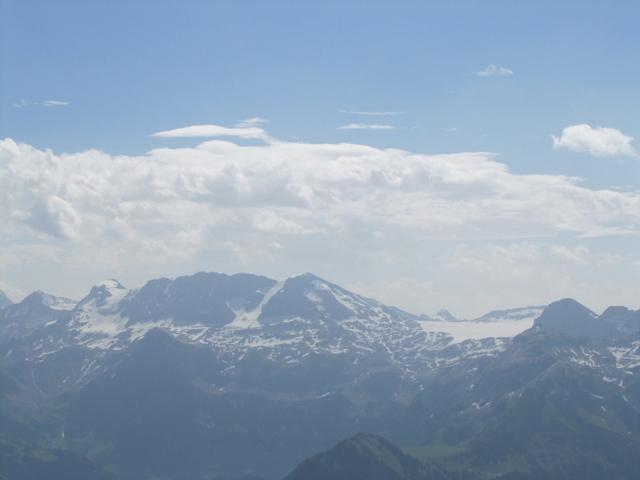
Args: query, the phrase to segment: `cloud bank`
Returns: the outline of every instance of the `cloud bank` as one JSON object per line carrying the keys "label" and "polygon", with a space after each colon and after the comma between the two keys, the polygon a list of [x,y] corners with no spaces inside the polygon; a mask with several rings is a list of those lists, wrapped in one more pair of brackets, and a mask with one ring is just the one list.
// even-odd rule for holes
{"label": "cloud bank", "polygon": [[[216,138],[188,148],[157,148],[143,155],[115,155],[95,150],[60,154],[7,139],[0,141],[0,273],[5,278],[24,270],[29,262],[43,272],[47,262],[65,266],[79,271],[146,272],[146,276],[168,273],[173,262],[190,271],[198,269],[267,270],[278,264],[287,271],[328,269],[333,280],[341,280],[350,265],[383,265],[389,274],[395,267],[409,269],[423,261],[426,269],[438,261],[447,266],[449,256],[428,260],[424,242],[519,242],[537,238],[587,239],[592,237],[640,233],[640,192],[587,189],[578,179],[559,175],[515,175],[493,154],[478,152],[432,155],[346,143],[311,144],[275,141],[249,145]],[[213,136],[262,139],[269,137],[261,128],[234,128],[206,125],[159,132],[156,137]],[[585,252],[547,249],[546,253],[580,261]],[[469,255],[454,255],[460,261]]]}
{"label": "cloud bank", "polygon": [[[223,228],[280,235],[307,235],[313,233],[348,236],[355,224],[368,226],[371,231],[407,230],[407,234],[427,236],[457,236],[491,238],[549,236],[564,233],[580,236],[593,236],[632,233],[640,231],[640,193],[586,189],[577,179],[559,175],[514,175],[491,154],[479,152],[442,155],[423,155],[395,149],[382,149],[356,144],[315,144],[280,142],[258,145],[240,145],[229,141],[211,140],[189,148],[158,148],[142,156],[112,155],[94,150],[60,155],[6,139],[0,143],[0,226],[5,233],[43,235],[79,242],[100,242],[100,238],[134,240],[144,244],[153,232],[154,241],[171,245],[177,232],[205,242],[207,231]],[[218,135],[245,138],[262,138],[263,129],[229,128],[209,125],[183,128],[155,134],[160,137]]]}

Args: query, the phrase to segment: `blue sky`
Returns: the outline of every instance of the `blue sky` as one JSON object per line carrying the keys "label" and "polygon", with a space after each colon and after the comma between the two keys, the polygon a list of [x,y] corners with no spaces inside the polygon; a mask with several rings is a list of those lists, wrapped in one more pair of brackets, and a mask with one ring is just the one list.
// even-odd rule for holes
{"label": "blue sky", "polygon": [[[327,144],[352,143],[424,154],[490,152],[514,174],[565,175],[579,177],[584,188],[637,192],[640,185],[640,162],[636,156],[614,149],[604,156],[566,142],[554,149],[552,135],[559,137],[567,126],[583,124],[613,129],[627,137],[640,137],[640,57],[638,53],[640,5],[638,1],[320,1],[188,1],[1,1],[0,136],[58,154],[98,149],[112,155],[141,155],[155,147],[194,147],[194,139],[150,137],[153,133],[202,123],[231,127],[254,116],[269,120],[260,126],[281,141]],[[636,236],[595,236],[581,231],[577,236],[558,234],[554,241],[565,246],[583,246],[599,253],[634,257]],[[310,269],[296,263],[280,269],[263,265],[265,273]],[[359,278],[338,272],[335,279],[357,284]],[[387,125],[386,129],[339,128],[354,125]],[[27,278],[13,282],[20,291],[30,288]],[[395,277],[413,278],[418,274],[397,269]],[[362,112],[401,112],[396,115],[358,115]],[[398,301],[416,308],[429,307],[409,300]],[[498,300],[478,300],[477,310]],[[11,267],[4,268],[4,277],[15,276]],[[478,75],[494,64],[493,75]],[[242,264],[228,264],[227,269],[242,269]],[[195,257],[193,267],[200,265],[204,257]],[[627,208],[635,213],[635,196]],[[66,289],[76,294],[78,287],[69,285]],[[83,281],[95,275],[78,275]]]}
{"label": "blue sky", "polygon": [[[97,148],[118,152],[143,151],[155,145],[145,136],[155,131],[190,123],[231,123],[252,116],[268,117],[272,133],[282,138],[295,137],[310,141],[358,141],[434,153],[465,150],[490,150],[506,155],[513,170],[578,174],[595,173],[593,181],[603,180],[601,162],[551,152],[549,138],[567,124],[583,122],[614,127],[634,136],[640,135],[636,114],[640,105],[637,19],[640,15],[640,4],[635,1],[457,1],[353,2],[215,1],[211,2],[123,1],[107,2],[83,1],[3,1],[4,60],[2,98],[2,134],[41,146],[65,150]],[[386,132],[336,131],[336,127],[355,119],[337,110],[400,110],[407,114],[392,120],[402,129]],[[46,111],[11,107],[16,100],[39,101],[50,98],[71,102],[69,108]],[[515,75],[484,79],[473,74],[490,64],[508,66]],[[615,171],[604,174],[614,181],[628,179],[629,170],[617,178]]]}

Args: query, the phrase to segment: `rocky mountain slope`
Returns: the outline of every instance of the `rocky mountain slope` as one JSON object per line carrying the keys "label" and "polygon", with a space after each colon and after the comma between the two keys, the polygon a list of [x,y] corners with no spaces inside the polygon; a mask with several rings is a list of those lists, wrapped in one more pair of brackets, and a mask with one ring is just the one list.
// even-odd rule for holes
{"label": "rocky mountain slope", "polygon": [[67,451],[104,467],[120,479],[173,478],[224,478],[254,474],[269,479],[283,478],[298,462],[363,430],[384,436],[410,453],[421,462],[450,473],[463,474],[472,470],[485,479],[514,474],[553,480],[567,474],[593,479],[607,470],[625,480],[637,466],[634,454],[640,435],[640,312],[613,306],[599,316],[572,300],[557,301],[542,310],[534,307],[489,313],[473,323],[481,328],[516,321],[531,321],[531,328],[516,337],[457,340],[453,335],[424,327],[426,323],[459,324],[455,319],[429,320],[380,303],[307,273],[279,281],[247,274],[201,273],[174,279],[157,279],[131,291],[113,279],[96,286],[77,303],[36,292],[19,303],[0,308],[0,422],[6,426],[9,442],[46,450]]}

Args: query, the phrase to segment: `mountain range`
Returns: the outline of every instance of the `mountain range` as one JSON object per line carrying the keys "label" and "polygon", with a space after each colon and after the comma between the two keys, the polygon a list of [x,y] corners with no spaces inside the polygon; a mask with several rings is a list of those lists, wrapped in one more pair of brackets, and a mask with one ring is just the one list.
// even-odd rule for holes
{"label": "mountain range", "polygon": [[[0,295],[0,415],[1,478],[36,478],[44,458],[83,477],[132,479],[173,478],[213,479],[257,477],[267,479],[339,478],[334,471],[362,471],[367,478],[537,478],[633,478],[640,465],[634,453],[640,446],[640,311],[615,306],[598,315],[570,298],[547,305],[491,312],[472,321],[460,321],[444,310],[433,317],[412,314],[354,293],[308,273],[280,281],[249,274],[198,273],[187,277],[153,279],[138,289],[129,289],[112,279],[95,286],[78,302],[36,291],[17,304]],[[493,327],[518,324],[517,332]],[[471,324],[472,334],[459,333]],[[386,473],[376,477],[371,469]]]}

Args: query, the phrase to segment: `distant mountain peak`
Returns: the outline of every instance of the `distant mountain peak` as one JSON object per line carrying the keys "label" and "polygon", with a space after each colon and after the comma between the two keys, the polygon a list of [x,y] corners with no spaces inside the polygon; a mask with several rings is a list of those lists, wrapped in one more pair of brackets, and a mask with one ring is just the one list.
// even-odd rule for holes
{"label": "distant mountain peak", "polygon": [[579,316],[583,318],[596,318],[597,316],[594,312],[574,299],[570,298],[565,298],[554,302],[553,302],[546,307],[543,311],[540,318],[545,317],[545,319],[563,316],[572,316],[576,317]]}
{"label": "distant mountain peak", "polygon": [[459,321],[457,320],[459,319],[446,309],[441,309],[437,311],[435,318],[436,320],[451,321]]}
{"label": "distant mountain peak", "polygon": [[114,279],[107,279],[92,287],[88,295],[78,302],[76,306],[76,310],[81,311],[95,310],[104,314],[109,313],[115,313],[121,299],[125,297],[129,291],[118,281]]}
{"label": "distant mountain peak", "polygon": [[242,315],[256,308],[266,293],[277,282],[269,278],[248,274],[239,274],[229,275],[212,272],[199,272],[193,275],[183,276],[172,279],[166,278],[151,280],[128,296],[122,306],[122,314],[128,318],[130,324],[158,321],[169,319],[175,324],[196,324],[211,327],[220,327],[231,323],[237,315]]}
{"label": "distant mountain peak", "polygon": [[96,285],[94,286],[100,288],[102,287],[107,289],[108,290],[126,290],[126,287],[122,285],[119,281],[113,278],[109,278],[104,280]]}
{"label": "distant mountain peak", "polygon": [[43,301],[45,293],[41,290],[35,290],[26,296],[20,303],[43,303]]}
{"label": "distant mountain peak", "polygon": [[24,298],[20,303],[20,305],[35,307],[39,307],[43,306],[55,310],[72,310],[77,303],[75,300],[64,297],[61,297],[49,294],[41,290],[36,290]]}
{"label": "distant mountain peak", "polygon": [[31,293],[18,303],[13,303],[4,307],[0,311],[0,340],[2,341],[14,338],[24,338],[49,323],[53,323],[70,315],[76,303],[75,301],[67,298],[54,296],[39,290]]}
{"label": "distant mountain peak", "polygon": [[578,337],[585,337],[597,339],[609,338],[614,333],[614,329],[613,325],[603,321],[590,309],[573,299],[566,298],[552,303],[544,309],[542,313],[535,321],[534,326],[543,331]]}
{"label": "distant mountain peak", "polygon": [[566,297],[555,301],[549,304],[548,307],[557,308],[561,307],[566,308],[579,308],[585,310],[592,311],[576,300],[570,297]]}
{"label": "distant mountain peak", "polygon": [[305,273],[287,278],[282,284],[281,288],[263,305],[259,320],[269,323],[285,318],[299,317],[313,319],[330,317],[337,320],[348,318],[355,315],[352,309],[343,302],[340,298],[350,295],[347,291],[310,273]]}
{"label": "distant mountain peak", "polygon": [[624,306],[608,306],[605,310],[599,317],[604,320],[606,319],[613,318],[625,315],[632,313],[632,310]]}
{"label": "distant mountain peak", "polygon": [[547,307],[543,305],[537,305],[533,306],[495,310],[489,312],[471,321],[476,322],[496,322],[528,320],[532,321],[538,317],[544,310]]}
{"label": "distant mountain peak", "polygon": [[92,287],[89,293],[80,303],[86,303],[87,300],[92,299],[96,299],[103,300],[114,295],[121,296],[122,292],[128,290],[120,282],[114,279],[106,279]]}
{"label": "distant mountain peak", "polygon": [[610,306],[600,315],[599,320],[612,326],[622,335],[633,335],[640,332],[640,310],[635,310],[635,311],[623,306]]}
{"label": "distant mountain peak", "polygon": [[330,284],[332,283],[310,272],[305,272],[303,273],[295,274],[288,277],[284,280],[284,283],[290,282],[291,283],[308,283],[312,284],[316,282],[324,284]]}

